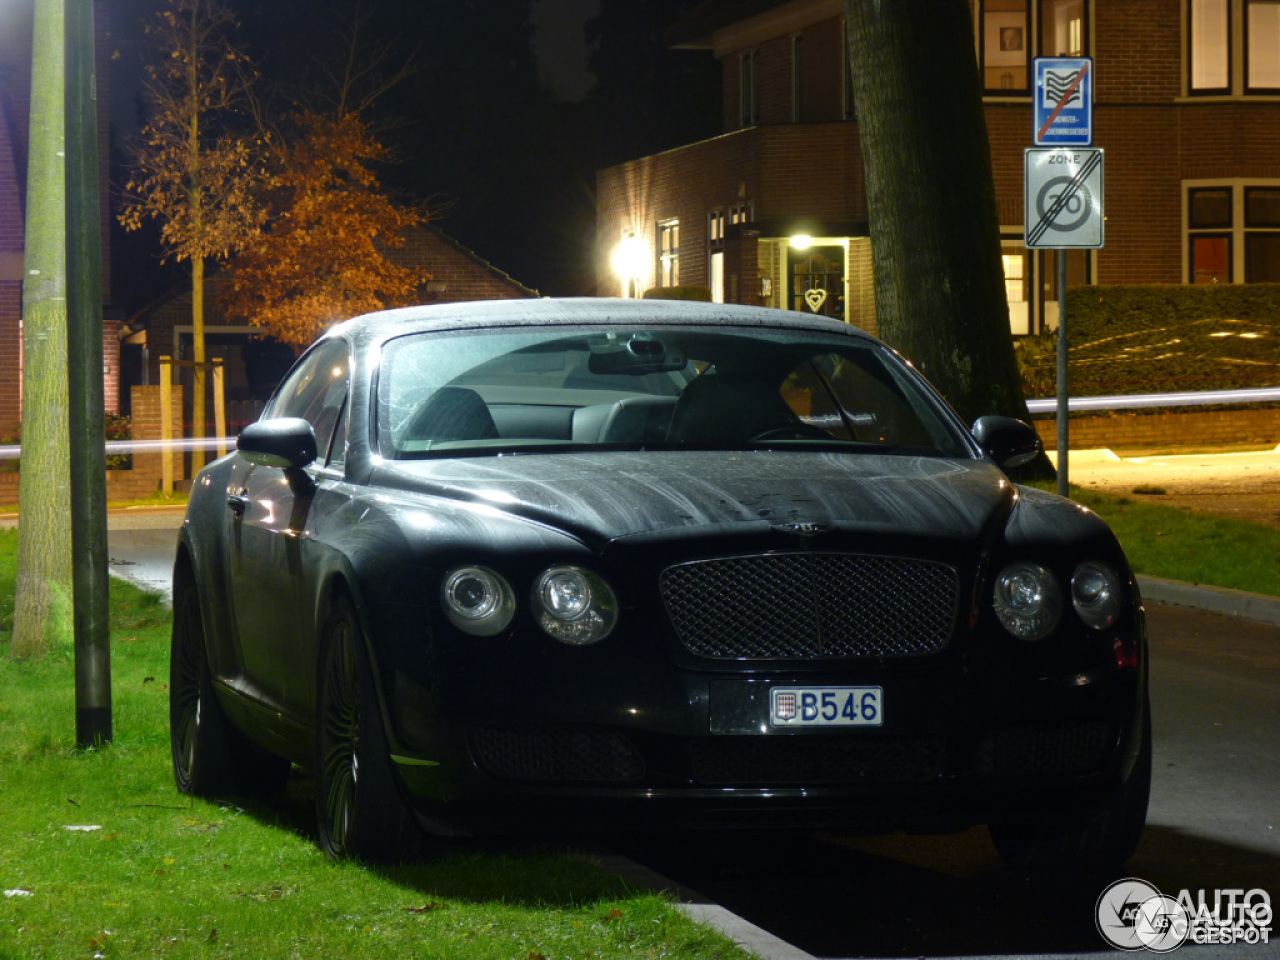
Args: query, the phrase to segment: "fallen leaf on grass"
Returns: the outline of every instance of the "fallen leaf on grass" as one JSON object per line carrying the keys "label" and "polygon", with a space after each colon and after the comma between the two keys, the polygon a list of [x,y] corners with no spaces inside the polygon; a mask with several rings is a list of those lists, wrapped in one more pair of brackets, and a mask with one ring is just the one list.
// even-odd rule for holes
{"label": "fallen leaf on grass", "polygon": [[605,922],[613,922],[623,919],[623,914],[617,908],[611,908],[609,913],[601,918]]}
{"label": "fallen leaf on grass", "polygon": [[218,938],[218,932],[217,928],[212,928],[207,938],[208,942],[215,942]]}
{"label": "fallen leaf on grass", "polygon": [[422,914],[446,908],[446,904],[432,900],[419,907],[407,907],[404,911],[415,914]]}
{"label": "fallen leaf on grass", "polygon": [[536,951],[531,951],[527,956],[526,960],[546,960],[544,955]]}

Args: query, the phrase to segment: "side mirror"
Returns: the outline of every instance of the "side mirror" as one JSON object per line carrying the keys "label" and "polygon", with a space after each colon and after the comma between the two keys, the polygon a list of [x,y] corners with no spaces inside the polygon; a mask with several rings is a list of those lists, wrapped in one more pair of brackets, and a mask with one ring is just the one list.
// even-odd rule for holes
{"label": "side mirror", "polygon": [[251,462],[258,465],[283,469],[299,469],[313,463],[317,457],[317,443],[312,425],[303,418],[276,418],[256,422],[246,426],[239,436],[237,443],[237,451]]}
{"label": "side mirror", "polygon": [[982,416],[975,421],[971,430],[972,435],[985,452],[1003,469],[1013,469],[1027,464],[1042,452],[1043,446],[1038,434],[1033,427],[1022,421],[1012,418],[1000,416]]}

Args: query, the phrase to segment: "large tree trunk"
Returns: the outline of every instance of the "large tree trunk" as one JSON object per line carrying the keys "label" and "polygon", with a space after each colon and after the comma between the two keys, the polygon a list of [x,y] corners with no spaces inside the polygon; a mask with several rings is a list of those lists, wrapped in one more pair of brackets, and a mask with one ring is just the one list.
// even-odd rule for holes
{"label": "large tree trunk", "polygon": [[65,261],[63,50],[63,0],[36,0],[33,37],[32,90],[23,299],[23,399],[19,542],[12,654],[18,658],[44,654],[54,635],[70,640],[72,632],[70,510]]}
{"label": "large tree trunk", "polygon": [[1027,418],[1013,350],[1003,278],[997,213],[968,0],[846,0],[852,85],[866,176],[879,334],[927,376],[967,421],[987,412]]}

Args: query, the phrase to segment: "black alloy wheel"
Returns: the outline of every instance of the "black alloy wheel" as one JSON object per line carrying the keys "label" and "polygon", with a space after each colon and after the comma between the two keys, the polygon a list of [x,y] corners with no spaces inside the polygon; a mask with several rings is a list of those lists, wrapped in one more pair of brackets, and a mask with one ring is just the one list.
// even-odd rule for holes
{"label": "black alloy wheel", "polygon": [[176,576],[170,659],[170,733],[172,762],[176,786],[181,794],[206,797],[228,795],[272,796],[284,791],[289,771],[288,761],[263,753],[229,722],[213,691],[198,591],[188,569]]}
{"label": "black alloy wheel", "polygon": [[416,848],[421,833],[401,796],[391,764],[362,632],[348,599],[338,598],[325,624],[319,676],[316,735],[315,787],[319,846],[332,859],[352,857],[382,863],[402,857]]}

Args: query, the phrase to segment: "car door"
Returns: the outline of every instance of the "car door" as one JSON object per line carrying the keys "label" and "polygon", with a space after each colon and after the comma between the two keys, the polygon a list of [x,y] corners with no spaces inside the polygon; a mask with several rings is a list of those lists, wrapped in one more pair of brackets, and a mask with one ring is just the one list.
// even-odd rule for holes
{"label": "car door", "polygon": [[344,340],[330,340],[317,345],[287,376],[264,414],[264,418],[299,417],[310,421],[317,437],[317,463],[303,471],[261,466],[240,460],[235,469],[228,498],[228,562],[232,607],[247,680],[251,694],[292,714],[304,707],[314,681],[308,639],[302,636],[303,606],[309,593],[303,579],[307,521],[319,485],[326,483],[324,466],[343,457],[331,449],[345,437],[345,429],[338,429],[346,415],[346,399],[349,386],[349,350]]}

